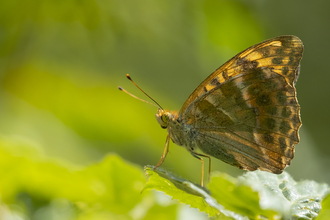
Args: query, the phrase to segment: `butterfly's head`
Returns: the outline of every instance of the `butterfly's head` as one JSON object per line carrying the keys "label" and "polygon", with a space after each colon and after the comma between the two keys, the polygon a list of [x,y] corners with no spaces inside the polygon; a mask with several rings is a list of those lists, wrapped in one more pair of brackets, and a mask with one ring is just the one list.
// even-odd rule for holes
{"label": "butterfly's head", "polygon": [[158,122],[163,129],[166,129],[168,126],[169,121],[171,116],[171,114],[168,110],[164,110],[160,108],[159,107],[157,114],[156,113],[156,118]]}

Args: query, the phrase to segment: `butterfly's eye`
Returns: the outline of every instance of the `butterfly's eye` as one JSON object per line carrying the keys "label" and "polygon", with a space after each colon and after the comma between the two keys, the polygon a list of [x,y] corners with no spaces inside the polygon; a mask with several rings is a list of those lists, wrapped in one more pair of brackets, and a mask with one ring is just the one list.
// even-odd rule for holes
{"label": "butterfly's eye", "polygon": [[156,114],[156,118],[158,122],[164,130],[165,129],[168,127],[169,117],[170,119],[170,113],[167,111],[162,109],[158,109],[158,113]]}
{"label": "butterfly's eye", "polygon": [[162,121],[166,123],[169,121],[169,115],[167,114],[163,114],[161,117]]}

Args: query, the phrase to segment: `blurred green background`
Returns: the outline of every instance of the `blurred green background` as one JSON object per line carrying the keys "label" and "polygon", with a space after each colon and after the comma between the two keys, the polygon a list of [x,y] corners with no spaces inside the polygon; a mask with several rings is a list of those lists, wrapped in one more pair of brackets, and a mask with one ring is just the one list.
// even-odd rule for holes
{"label": "blurred green background", "polygon": [[[287,170],[296,180],[307,179],[330,183],[330,150],[328,143],[330,128],[330,94],[328,62],[330,48],[329,1],[271,0],[123,0],[68,0],[64,1],[38,0],[1,0],[0,5],[0,138],[26,144],[46,157],[78,166],[82,166],[99,162],[108,152],[114,152],[127,160],[140,165],[157,164],[163,150],[167,131],[160,128],[155,119],[156,108],[132,98],[117,89],[119,85],[139,97],[147,99],[124,75],[129,74],[143,89],[166,109],[179,110],[187,97],[210,73],[239,52],[266,39],[282,35],[296,35],[304,41],[305,48],[297,90],[303,124],[300,132],[301,142],[296,147],[295,157]],[[200,183],[200,162],[191,156],[186,150],[171,143],[170,153],[162,166],[184,177]],[[229,173],[235,177],[243,172],[213,159],[213,169]]]}

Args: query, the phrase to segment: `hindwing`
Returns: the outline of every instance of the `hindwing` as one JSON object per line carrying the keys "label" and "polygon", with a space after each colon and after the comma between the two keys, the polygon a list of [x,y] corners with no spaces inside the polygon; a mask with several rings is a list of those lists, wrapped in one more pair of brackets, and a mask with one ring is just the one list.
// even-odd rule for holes
{"label": "hindwing", "polygon": [[298,131],[301,125],[300,108],[296,96],[296,91],[294,86],[299,74],[299,64],[302,57],[303,45],[299,38],[292,36],[281,36],[264,42],[251,47],[237,55],[215,71],[192,93],[183,106],[180,112],[183,123],[191,126],[195,136],[195,140],[199,148],[205,153],[245,170],[254,170],[258,169],[280,174],[290,162],[294,155],[294,147],[299,141]]}

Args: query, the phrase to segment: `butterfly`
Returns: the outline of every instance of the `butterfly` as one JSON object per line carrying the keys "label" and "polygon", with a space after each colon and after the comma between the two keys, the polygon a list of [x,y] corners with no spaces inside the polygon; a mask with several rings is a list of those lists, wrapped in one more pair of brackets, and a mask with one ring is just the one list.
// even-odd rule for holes
{"label": "butterfly", "polygon": [[300,72],[300,63],[303,52],[303,43],[297,36],[280,36],[265,41],[250,47],[235,56],[217,69],[200,84],[187,99],[179,112],[165,110],[156,102],[152,99],[159,107],[156,118],[161,127],[168,131],[164,149],[162,156],[156,167],[160,166],[164,161],[169,151],[170,139],[177,145],[185,147],[191,154],[202,162],[201,186],[203,186],[204,157],[209,158],[209,176],[211,169],[211,156],[241,169],[250,171],[259,170],[280,174],[290,163],[294,156],[295,145],[299,143],[299,129],[301,125],[300,112],[300,107],[297,100],[295,85]]}

